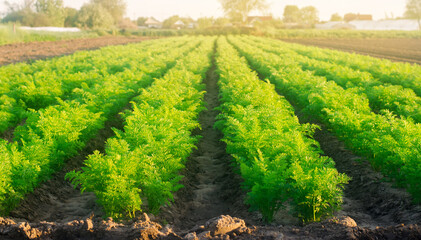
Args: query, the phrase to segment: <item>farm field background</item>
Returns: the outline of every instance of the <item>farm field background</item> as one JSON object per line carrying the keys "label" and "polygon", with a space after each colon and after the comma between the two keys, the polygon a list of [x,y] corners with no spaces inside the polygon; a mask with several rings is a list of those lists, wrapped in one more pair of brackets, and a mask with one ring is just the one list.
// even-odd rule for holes
{"label": "farm field background", "polygon": [[[421,68],[418,64],[418,39],[414,39],[400,52],[394,48],[386,50],[382,47],[352,48],[372,56],[416,63],[411,64],[288,43],[276,39],[244,36],[189,36],[166,38],[121,46],[114,46],[31,63],[10,64],[0,68],[2,106],[0,110],[2,178],[0,189],[0,211],[5,218],[0,218],[1,233],[10,239],[19,238],[53,237],[65,233],[70,238],[81,236],[88,238],[107,236],[114,238],[180,238],[198,235],[209,238],[220,231],[228,237],[242,239],[287,237],[292,238],[373,238],[392,235],[398,238],[420,237],[421,208],[419,204],[421,188]],[[349,50],[350,41],[335,42],[334,48]],[[292,40],[319,45],[333,40]],[[116,44],[144,40],[132,38],[113,40]],[[397,40],[376,40],[388,46]],[[15,60],[28,60],[18,54]],[[43,53],[32,58],[46,58]],[[51,42],[43,46],[62,44]],[[158,224],[170,224],[163,228]]]}
{"label": "farm field background", "polygon": [[17,43],[9,44],[0,46],[0,65],[5,65],[13,63],[22,62],[26,61],[27,62],[44,59],[67,54],[71,54],[76,51],[87,50],[91,50],[106,46],[133,43],[148,39],[151,37],[139,37],[109,36],[104,37],[99,37],[87,39],[75,39],[67,40],[49,41],[39,42]]}
{"label": "farm field background", "polygon": [[421,64],[421,43],[420,39],[409,39],[407,38],[397,39],[330,39],[326,38],[324,39],[281,39],[285,41],[327,48],[334,49],[368,55],[375,57],[384,58],[389,59],[393,61],[397,61]]}

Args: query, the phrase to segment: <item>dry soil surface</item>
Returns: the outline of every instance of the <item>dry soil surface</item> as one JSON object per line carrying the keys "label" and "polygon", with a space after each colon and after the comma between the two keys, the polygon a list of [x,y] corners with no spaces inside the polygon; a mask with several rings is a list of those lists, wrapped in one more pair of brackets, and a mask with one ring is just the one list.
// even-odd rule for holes
{"label": "dry soil surface", "polygon": [[144,40],[150,39],[150,37],[134,37],[112,36],[108,36],[104,37],[83,39],[78,39],[44,42],[39,42],[21,43],[4,45],[0,46],[0,66],[18,62],[30,61],[49,58],[52,57],[70,54],[80,50],[91,50],[110,45],[118,45],[143,41]]}
{"label": "dry soil surface", "polygon": [[282,39],[283,41],[303,44],[326,48],[358,53],[375,57],[389,59],[393,61],[397,61],[421,64],[421,39]]}

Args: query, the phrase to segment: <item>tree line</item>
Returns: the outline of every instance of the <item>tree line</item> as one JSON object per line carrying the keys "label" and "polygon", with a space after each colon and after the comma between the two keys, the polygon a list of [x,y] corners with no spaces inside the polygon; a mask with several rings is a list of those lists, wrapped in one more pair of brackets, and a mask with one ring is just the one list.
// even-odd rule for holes
{"label": "tree line", "polygon": [[63,0],[24,0],[22,4],[13,4],[6,1],[6,5],[8,8],[8,12],[2,20],[3,23],[10,22],[19,23],[26,26],[30,26],[34,27],[41,26],[73,27],[88,28],[94,29],[97,28],[108,28],[120,24],[124,24],[124,16],[126,9],[126,4],[124,0],[91,0],[82,6],[80,10],[64,6]]}
{"label": "tree line", "polygon": [[[96,29],[106,29],[115,26],[122,28],[128,28],[144,25],[147,18],[141,17],[134,21],[124,18],[126,10],[126,5],[125,0],[91,0],[82,6],[80,10],[68,7],[64,7],[63,0],[23,0],[23,4],[12,4],[6,1],[8,12],[1,22],[13,22],[28,26],[45,26],[74,27]],[[176,15],[170,17],[163,21],[162,28],[172,28],[179,19],[186,25],[194,23],[196,28],[219,27],[231,24],[243,25],[247,23],[249,15],[254,11],[260,11],[264,15],[268,15],[269,6],[265,0],[218,0],[224,11],[226,17],[218,18],[206,17],[200,18],[196,21],[190,18],[183,18]],[[285,25],[300,28],[308,28],[319,22],[318,10],[313,6],[308,6],[300,8],[294,5],[287,5],[284,10],[282,19],[274,19],[265,23],[276,27],[285,27]],[[407,0],[405,18],[418,20],[421,30],[421,0]],[[343,17],[336,13],[331,16],[330,21],[349,21],[356,20],[358,15],[353,13],[345,14]]]}

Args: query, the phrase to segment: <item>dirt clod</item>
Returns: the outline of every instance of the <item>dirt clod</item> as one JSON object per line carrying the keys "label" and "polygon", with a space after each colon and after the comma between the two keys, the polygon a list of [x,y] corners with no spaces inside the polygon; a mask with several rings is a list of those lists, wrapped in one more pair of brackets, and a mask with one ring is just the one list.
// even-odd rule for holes
{"label": "dirt clod", "polygon": [[343,225],[347,227],[357,227],[357,223],[351,218],[347,216],[343,218],[338,221],[338,223]]}
{"label": "dirt clod", "polygon": [[227,234],[234,231],[238,229],[241,229],[243,233],[246,226],[244,220],[236,218],[233,218],[229,216],[222,215],[222,216],[217,217],[210,220],[205,224],[205,228],[210,230],[211,234],[214,236]]}

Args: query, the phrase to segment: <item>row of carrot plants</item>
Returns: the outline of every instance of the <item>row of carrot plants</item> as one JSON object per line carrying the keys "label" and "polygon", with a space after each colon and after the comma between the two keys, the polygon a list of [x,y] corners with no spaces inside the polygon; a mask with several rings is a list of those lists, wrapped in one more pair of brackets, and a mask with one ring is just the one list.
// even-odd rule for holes
{"label": "row of carrot plants", "polygon": [[[405,88],[400,85],[392,85],[389,83],[385,83],[373,77],[370,73],[353,69],[349,67],[314,59],[298,54],[290,48],[291,44],[281,42],[277,40],[266,39],[254,37],[244,37],[243,40],[253,44],[264,50],[283,56],[294,59],[297,65],[304,70],[312,71],[314,75],[326,77],[326,79],[334,81],[342,87],[347,89],[351,88],[361,95],[366,95],[369,100],[370,106],[374,111],[379,112],[382,110],[388,110],[402,117],[411,118],[416,122],[421,123],[421,99],[411,88]],[[314,48],[315,52],[318,49]]]}
{"label": "row of carrot plants", "polygon": [[290,58],[264,51],[252,45],[244,43],[240,39],[231,37],[230,40],[248,60],[253,67],[261,74],[271,80],[282,93],[302,107],[304,112],[310,114],[326,124],[335,132],[337,136],[358,153],[367,157],[375,168],[380,170],[385,174],[395,179],[398,185],[407,188],[417,203],[421,201],[421,152],[421,125],[402,119],[397,118],[390,114],[379,115],[372,112],[367,99],[351,90],[342,88],[332,81],[328,81],[323,77],[313,75],[311,71],[304,71]]}
{"label": "row of carrot plants", "polygon": [[390,83],[396,85],[401,85],[404,87],[413,89],[416,94],[421,97],[421,66],[414,64],[393,62],[389,60],[356,54],[351,54],[339,51],[319,48],[309,47],[297,44],[291,44],[290,48],[298,53],[308,57],[328,62],[332,62],[338,64],[349,67],[355,70],[370,72],[369,73],[374,77],[385,83]]}
{"label": "row of carrot plants", "polygon": [[337,172],[332,159],[320,155],[321,151],[319,145],[312,137],[316,126],[308,124],[300,125],[292,107],[285,99],[277,94],[273,86],[267,82],[260,81],[256,73],[250,70],[245,59],[240,57],[233,47],[228,44],[225,38],[221,38],[218,42],[217,56],[216,60],[220,78],[219,82],[221,101],[219,120],[216,125],[225,134],[223,139],[227,144],[227,152],[233,156],[240,169],[240,173],[244,180],[244,186],[247,191],[247,202],[253,210],[259,210],[267,220],[271,221],[275,212],[289,203],[293,206],[294,213],[304,221],[317,221],[339,209],[342,202],[342,193],[343,185],[347,183],[348,177]]}
{"label": "row of carrot plants", "polygon": [[[82,87],[74,89],[75,99],[69,100],[58,100],[58,104],[42,109],[30,111],[25,124],[16,128],[14,134],[15,141],[11,143],[0,139],[0,214],[5,215],[16,206],[26,193],[30,192],[42,181],[49,179],[52,173],[60,169],[65,160],[77,154],[91,138],[95,136],[99,129],[103,128],[105,121],[127,105],[131,98],[142,88],[151,84],[153,76],[161,76],[167,69],[175,64],[176,59],[192,49],[199,43],[200,39],[196,39],[181,48],[176,48],[134,65],[132,69],[126,69],[120,75],[106,76],[102,79],[103,83],[92,88],[84,88],[82,82]],[[134,52],[140,46],[125,46]],[[149,72],[143,72],[143,69],[150,69]],[[160,43],[154,47],[159,48]]]}
{"label": "row of carrot plants", "polygon": [[147,205],[147,209],[152,212],[156,212],[160,207],[173,199],[173,192],[182,187],[178,181],[182,178],[179,174],[199,137],[191,135],[192,130],[199,127],[198,114],[204,108],[203,98],[204,94],[202,81],[211,64],[211,56],[215,38],[206,38],[200,46],[178,61],[175,67],[169,70],[164,77],[156,80],[151,87],[146,89],[132,102],[133,110],[123,114],[125,121],[124,131],[115,130],[116,137],[108,139],[104,154],[96,152],[88,157],[81,171],[68,173],[66,177],[76,186],[81,186],[81,191],[91,191],[95,193],[99,203],[103,206],[107,215],[116,218],[121,218],[126,216],[133,217],[137,211],[142,211],[142,205]]}
{"label": "row of carrot plants", "polygon": [[[88,89],[96,87],[103,84],[103,79],[115,75],[117,76],[123,74],[125,70],[136,71],[138,62],[157,54],[162,53],[174,47],[174,41],[170,38],[156,41],[148,41],[138,44],[132,44],[137,47],[130,49],[124,46],[113,46],[94,51],[85,51],[76,53],[72,55],[53,59],[46,61],[38,61],[32,64],[22,63],[6,66],[0,68],[0,134],[7,130],[8,128],[13,127],[27,117],[27,110],[28,108],[37,110],[58,103],[58,99],[67,100],[74,99],[73,90],[80,88]],[[179,39],[175,44],[178,45],[185,44],[186,40]],[[148,69],[141,69],[144,71]]]}

